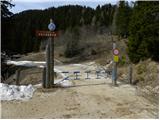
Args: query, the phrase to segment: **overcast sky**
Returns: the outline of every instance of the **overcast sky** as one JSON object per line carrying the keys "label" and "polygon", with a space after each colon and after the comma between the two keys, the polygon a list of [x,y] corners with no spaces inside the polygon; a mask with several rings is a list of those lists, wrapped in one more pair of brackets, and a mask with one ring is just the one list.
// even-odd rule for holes
{"label": "overcast sky", "polygon": [[[77,5],[88,6],[93,8],[97,8],[96,7],[99,3],[99,5],[103,5],[107,3],[115,4],[119,1],[117,0],[12,0],[12,3],[15,4],[15,7],[14,7],[10,10],[14,13],[20,12],[25,10],[32,9],[45,9],[49,7],[54,7],[52,6],[56,7],[70,4],[74,5],[79,4]],[[127,0],[130,1],[132,0]]]}

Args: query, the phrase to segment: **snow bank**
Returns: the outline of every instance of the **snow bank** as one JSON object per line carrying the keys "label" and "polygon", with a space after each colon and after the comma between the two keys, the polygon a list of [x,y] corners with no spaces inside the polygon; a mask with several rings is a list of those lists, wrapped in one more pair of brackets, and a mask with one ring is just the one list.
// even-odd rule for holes
{"label": "snow bank", "polygon": [[13,61],[9,60],[6,62],[8,65],[13,65],[11,64],[18,66],[22,66],[31,67],[38,66],[36,67],[41,67],[45,65],[47,63],[43,61]]}
{"label": "snow bank", "polygon": [[68,87],[73,86],[72,82],[68,80],[65,80],[59,83],[62,87]]}
{"label": "snow bank", "polygon": [[21,86],[11,85],[0,83],[0,100],[27,100],[31,98],[32,98],[33,93],[35,90],[35,89],[31,84],[27,86]]}

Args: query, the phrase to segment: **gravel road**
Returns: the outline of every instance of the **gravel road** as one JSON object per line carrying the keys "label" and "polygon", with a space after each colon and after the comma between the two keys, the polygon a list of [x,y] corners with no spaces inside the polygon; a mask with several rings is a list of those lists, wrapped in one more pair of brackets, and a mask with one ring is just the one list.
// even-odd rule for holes
{"label": "gravel road", "polygon": [[75,70],[81,70],[82,74],[80,77],[80,80],[71,80],[72,87],[62,88],[57,88],[49,89],[45,90],[40,87],[39,86],[33,96],[33,98],[28,101],[2,101],[1,107],[3,108],[1,110],[2,114],[2,118],[20,118],[18,119],[25,118],[98,118],[139,118],[158,118],[158,106],[151,103],[142,97],[137,95],[136,87],[131,85],[118,82],[118,86],[113,86],[110,78],[102,78],[97,80],[93,73],[91,76],[93,78],[86,80],[85,78],[85,74],[82,73],[86,70],[95,70],[97,65],[90,63],[85,63],[82,65],[78,64],[72,65],[65,65],[55,66],[60,70],[67,70],[71,72]]}

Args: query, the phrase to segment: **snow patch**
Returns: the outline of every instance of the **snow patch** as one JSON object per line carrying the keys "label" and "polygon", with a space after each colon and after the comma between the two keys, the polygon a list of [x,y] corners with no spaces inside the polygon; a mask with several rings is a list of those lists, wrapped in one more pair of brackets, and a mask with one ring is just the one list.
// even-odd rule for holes
{"label": "snow patch", "polygon": [[18,66],[22,66],[31,67],[38,66],[36,67],[41,67],[45,65],[47,63],[43,61],[13,61],[9,60],[6,62],[8,65],[13,65],[11,64]]}
{"label": "snow patch", "polygon": [[60,85],[60,86],[64,87],[68,87],[72,86],[72,82],[68,80],[65,80],[59,83]]}
{"label": "snow patch", "polygon": [[35,89],[31,84],[27,86],[21,86],[11,85],[0,83],[0,100],[30,100],[28,99],[32,98],[33,94],[35,90]]}

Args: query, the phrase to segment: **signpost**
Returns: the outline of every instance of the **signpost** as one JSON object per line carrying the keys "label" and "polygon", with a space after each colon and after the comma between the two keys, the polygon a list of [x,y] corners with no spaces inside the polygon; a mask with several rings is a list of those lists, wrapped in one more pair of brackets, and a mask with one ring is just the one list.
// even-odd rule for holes
{"label": "signpost", "polygon": [[119,61],[119,57],[118,54],[119,56],[119,51],[120,50],[116,49],[116,45],[117,44],[113,43],[113,65],[112,76],[112,80],[114,85],[117,85],[117,64]]}
{"label": "signpost", "polygon": [[53,59],[53,41],[55,36],[56,38],[57,34],[58,33],[54,32],[54,31],[56,27],[55,24],[54,24],[52,19],[50,19],[50,24],[48,25],[48,29],[51,31],[36,31],[36,35],[39,37],[49,37],[46,47],[46,68],[44,68],[44,72],[46,73],[43,73],[43,78],[42,82],[43,80],[42,86],[45,88],[51,88],[54,84],[54,79],[53,64],[54,66]]}

